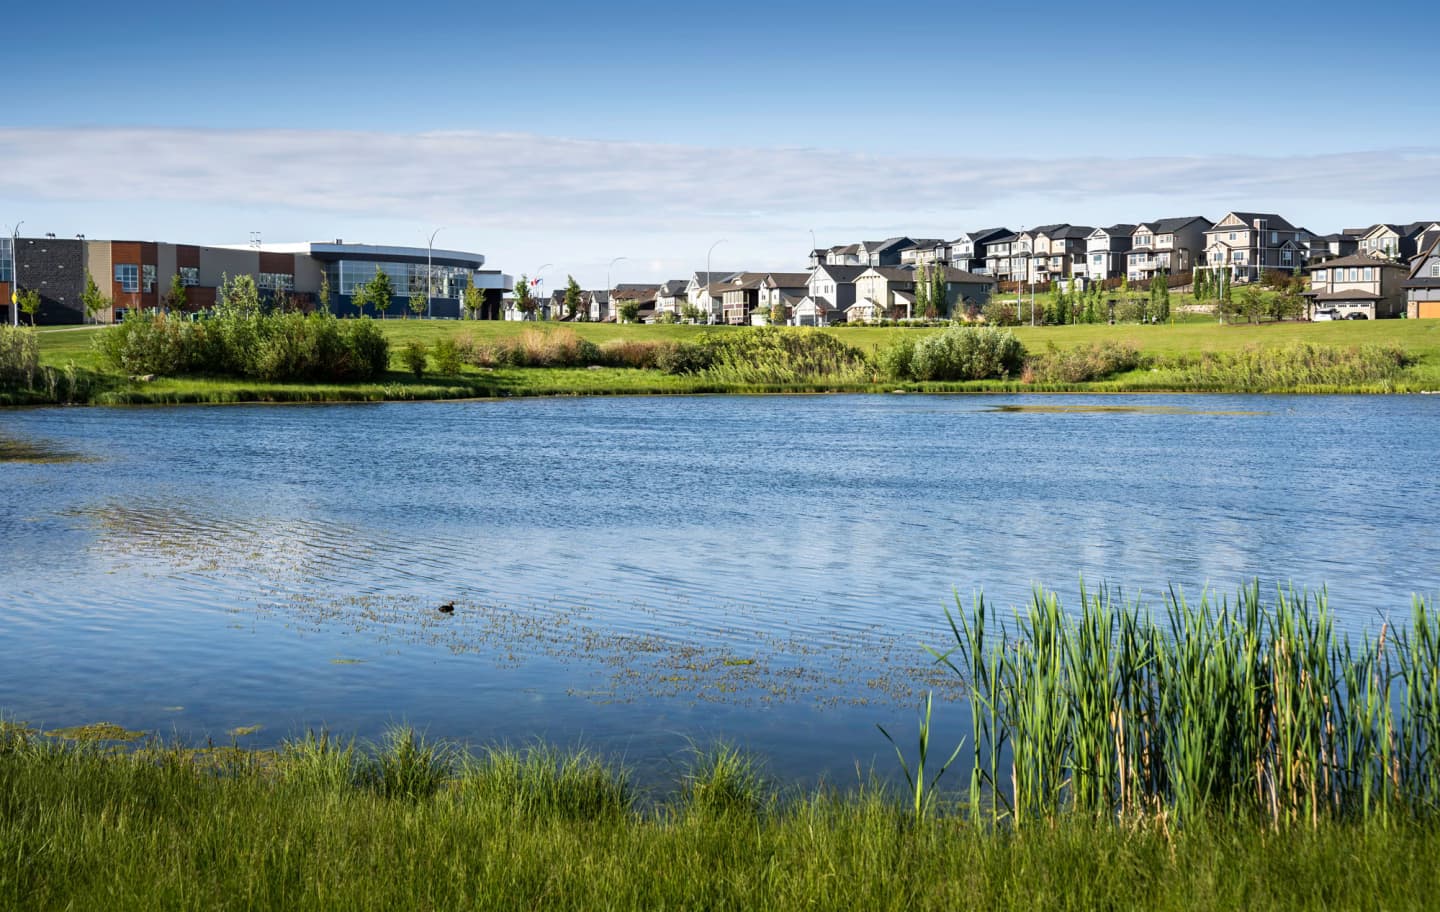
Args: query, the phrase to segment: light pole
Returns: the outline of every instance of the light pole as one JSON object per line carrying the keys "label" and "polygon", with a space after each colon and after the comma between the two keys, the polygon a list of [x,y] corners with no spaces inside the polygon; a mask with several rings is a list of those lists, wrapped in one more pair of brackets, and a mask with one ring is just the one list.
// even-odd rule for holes
{"label": "light pole", "polygon": [[444,227],[437,227],[430,235],[427,242],[427,285],[426,314],[427,318],[431,318],[431,300],[433,296],[433,240]]}
{"label": "light pole", "polygon": [[817,264],[818,266],[818,247],[813,229],[808,229],[810,235],[812,240],[812,255],[816,256]]}
{"label": "light pole", "polygon": [[531,278],[531,284],[538,288],[540,284],[540,275],[543,270],[554,264],[550,263],[546,263],[536,269]]}
{"label": "light pole", "polygon": [[707,252],[704,290],[706,309],[706,319],[707,323],[713,319],[712,304],[710,289],[713,282],[713,276],[711,270],[711,256],[716,246],[726,242],[726,239],[719,239],[712,244]]}

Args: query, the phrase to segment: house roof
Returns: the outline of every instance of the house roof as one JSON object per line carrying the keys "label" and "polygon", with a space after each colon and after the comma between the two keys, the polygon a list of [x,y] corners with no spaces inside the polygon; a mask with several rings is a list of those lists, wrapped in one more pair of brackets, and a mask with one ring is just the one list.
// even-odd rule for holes
{"label": "house roof", "polygon": [[820,264],[810,275],[814,275],[823,272],[838,283],[853,283],[854,279],[869,268],[862,265],[834,265]]}
{"label": "house roof", "polygon": [[1380,295],[1368,292],[1356,290],[1341,290],[1343,291],[1305,292],[1303,296],[1313,298],[1317,303],[1326,302],[1351,301],[1374,301],[1383,300]]}
{"label": "house roof", "polygon": [[975,243],[983,243],[1000,236],[1013,234],[1007,227],[981,229],[964,233],[950,243],[953,245],[965,240]]}
{"label": "house roof", "polygon": [[1046,237],[1052,240],[1063,239],[1083,239],[1093,232],[1094,228],[1090,226],[1065,225],[1057,228],[1052,231],[1046,231],[1042,232]]}
{"label": "house roof", "polygon": [[1429,277],[1421,277],[1419,274],[1428,262],[1440,254],[1440,237],[1437,237],[1427,248],[1412,260],[1408,274],[1408,281],[1404,283],[1404,287],[1431,287],[1431,285],[1417,286],[1411,283],[1418,282],[1436,283],[1440,281]]}
{"label": "house roof", "polygon": [[681,280],[678,279],[665,281],[659,288],[659,293],[669,296],[673,296],[686,290],[688,284],[686,280]]}
{"label": "house roof", "polygon": [[783,288],[800,288],[807,287],[811,276],[811,272],[786,273],[773,272],[766,274],[765,284],[772,287]]}
{"label": "house roof", "polygon": [[872,255],[894,250],[901,250],[916,246],[915,242],[909,238],[901,236],[888,238],[881,241],[865,241],[859,246],[863,246],[868,254]]}
{"label": "house roof", "polygon": [[1136,227],[1134,224],[1117,224],[1111,226],[1093,229],[1090,233],[1091,236],[1103,233],[1110,236],[1129,235],[1133,233]]}
{"label": "house roof", "polygon": [[1404,269],[1404,265],[1393,261],[1364,254],[1355,254],[1329,260],[1313,268],[1326,269],[1333,267],[1348,267],[1352,266],[1361,267],[1382,267]]}
{"label": "house roof", "polygon": [[[1255,221],[1260,220],[1266,220],[1266,230],[1279,230],[1292,231],[1297,229],[1285,219],[1277,214],[1272,213],[1234,212],[1227,213],[1226,218],[1234,216],[1242,220],[1246,229],[1255,230]],[[1218,222],[1210,230],[1228,231],[1233,230],[1231,226],[1221,227]]]}
{"label": "house roof", "polygon": [[1213,225],[1208,218],[1201,216],[1180,217],[1164,218],[1142,223],[1135,228],[1140,229],[1145,229],[1157,234],[1166,234],[1173,233],[1197,221],[1205,222],[1207,229]]}

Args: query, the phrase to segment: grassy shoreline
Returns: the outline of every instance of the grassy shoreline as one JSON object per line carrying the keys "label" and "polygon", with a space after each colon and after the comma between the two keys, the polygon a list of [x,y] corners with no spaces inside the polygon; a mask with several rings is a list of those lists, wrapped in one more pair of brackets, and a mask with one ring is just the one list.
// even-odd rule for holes
{"label": "grassy shoreline", "polygon": [[[1169,359],[1306,344],[1335,346],[1390,345],[1404,349],[1412,362],[1395,376],[1378,382],[1331,384],[1263,383],[1248,387],[1168,368],[1144,368],[1093,382],[1023,382],[1019,381],[921,382],[874,378],[869,382],[748,383],[630,368],[479,368],[466,365],[458,374],[416,376],[400,369],[401,347],[412,340],[429,345],[440,339],[503,340],[537,328],[537,324],[393,320],[380,323],[392,346],[391,369],[382,380],[350,384],[266,382],[228,378],[187,377],[138,380],[104,368],[90,340],[102,327],[41,329],[40,336],[42,364],[79,375],[84,386],[79,405],[169,405],[218,403],[365,402],[562,396],[831,393],[1159,393],[1393,394],[1440,391],[1440,321],[1399,320],[1353,323],[1226,325],[1188,323],[1163,326],[1092,326],[1016,327],[1015,333],[1032,352],[1110,344],[1131,345],[1147,356]],[[619,340],[690,340],[708,328],[688,326],[616,326],[612,324],[564,324],[565,329],[596,343]],[[869,354],[899,338],[915,338],[939,330],[886,327],[834,328],[825,332]],[[46,405],[65,400],[58,392],[39,390],[0,395],[0,405]],[[558,327],[539,323],[541,331]]]}

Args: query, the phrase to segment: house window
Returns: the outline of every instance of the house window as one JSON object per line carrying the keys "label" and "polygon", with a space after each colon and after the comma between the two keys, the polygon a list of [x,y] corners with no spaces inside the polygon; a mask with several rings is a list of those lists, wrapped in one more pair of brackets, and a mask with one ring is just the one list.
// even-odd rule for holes
{"label": "house window", "polygon": [[197,267],[182,267],[177,268],[180,276],[182,285],[189,287],[198,286],[199,282],[199,271]]}
{"label": "house window", "polygon": [[1271,245],[1278,245],[1278,241],[1279,233],[1275,231],[1271,231]]}
{"label": "house window", "polygon": [[1430,266],[1430,276],[1433,278],[1440,278],[1440,264],[1436,264]]}
{"label": "house window", "polygon": [[139,292],[139,267],[134,264],[116,264],[114,268],[114,281],[120,285],[122,292],[130,293]]}
{"label": "house window", "polygon": [[1158,246],[1170,246],[1173,242],[1173,235],[1163,235],[1158,238]]}
{"label": "house window", "polygon": [[1318,270],[1313,275],[1313,283],[1324,283],[1327,278],[1327,270]]}
{"label": "house window", "polygon": [[1348,280],[1353,282],[1358,280],[1358,270],[1353,267],[1348,270]]}
{"label": "house window", "polygon": [[1231,251],[1231,261],[1239,263],[1244,262],[1245,258],[1245,251]]}
{"label": "house window", "polygon": [[1369,282],[1373,280],[1373,267],[1365,267],[1363,270],[1363,281]]}
{"label": "house window", "polygon": [[1284,249],[1281,253],[1281,259],[1282,263],[1292,263],[1292,251],[1289,249]]}
{"label": "house window", "polygon": [[147,293],[154,291],[156,280],[156,266],[152,264],[146,264],[142,266],[143,278],[143,291]]}
{"label": "house window", "polygon": [[1229,241],[1236,241],[1237,237],[1237,232],[1230,232],[1228,237]]}

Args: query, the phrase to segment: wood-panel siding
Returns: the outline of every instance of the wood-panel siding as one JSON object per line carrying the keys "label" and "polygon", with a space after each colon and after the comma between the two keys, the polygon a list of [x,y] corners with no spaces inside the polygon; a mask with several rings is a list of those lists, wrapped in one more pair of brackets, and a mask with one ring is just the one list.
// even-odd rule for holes
{"label": "wood-panel siding", "polygon": [[283,253],[260,251],[259,256],[259,272],[266,273],[287,274],[293,276],[295,272],[295,255],[291,253]]}

